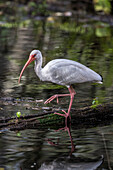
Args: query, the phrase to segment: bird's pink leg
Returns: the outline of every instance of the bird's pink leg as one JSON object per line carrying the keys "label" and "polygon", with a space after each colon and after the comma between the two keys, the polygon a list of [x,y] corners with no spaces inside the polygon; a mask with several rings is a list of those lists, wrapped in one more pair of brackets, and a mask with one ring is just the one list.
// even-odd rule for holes
{"label": "bird's pink leg", "polygon": [[[71,121],[71,119],[70,112],[72,104],[74,97],[74,96],[76,93],[72,87],[71,86],[67,89],[69,89],[70,94],[68,94],[68,96],[72,97],[71,98],[68,110],[67,114],[64,110],[61,110],[65,113],[63,114],[54,112],[56,113],[53,113],[61,116],[63,116],[67,119],[65,120],[67,125],[67,121],[68,115]],[[66,96],[67,96],[67,95],[66,95]]]}
{"label": "bird's pink leg", "polygon": [[70,86],[69,89],[71,99],[70,102],[67,115],[68,116],[70,117],[71,120],[70,112],[71,108],[73,102],[74,96],[76,93],[74,89]]}

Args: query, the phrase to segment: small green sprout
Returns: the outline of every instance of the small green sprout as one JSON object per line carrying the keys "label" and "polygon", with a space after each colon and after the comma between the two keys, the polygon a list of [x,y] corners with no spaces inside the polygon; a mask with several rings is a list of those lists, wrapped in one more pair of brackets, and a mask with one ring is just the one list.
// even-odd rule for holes
{"label": "small green sprout", "polygon": [[21,113],[21,112],[17,112],[16,115],[19,119],[22,114]]}
{"label": "small green sprout", "polygon": [[99,105],[99,102],[97,96],[94,100],[93,98],[92,105],[92,106],[90,107],[95,108]]}

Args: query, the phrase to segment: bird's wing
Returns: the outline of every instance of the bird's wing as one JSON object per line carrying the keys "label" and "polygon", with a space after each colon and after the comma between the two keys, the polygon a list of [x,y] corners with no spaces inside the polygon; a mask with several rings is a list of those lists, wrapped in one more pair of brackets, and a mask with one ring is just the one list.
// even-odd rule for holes
{"label": "bird's wing", "polygon": [[49,62],[47,67],[48,68],[45,67],[46,78],[50,81],[57,84],[64,85],[68,85],[66,86],[77,83],[81,83],[91,81],[101,81],[101,79],[100,75],[95,72],[87,67],[77,62],[70,60],[61,59],[57,60],[53,60],[50,64]]}

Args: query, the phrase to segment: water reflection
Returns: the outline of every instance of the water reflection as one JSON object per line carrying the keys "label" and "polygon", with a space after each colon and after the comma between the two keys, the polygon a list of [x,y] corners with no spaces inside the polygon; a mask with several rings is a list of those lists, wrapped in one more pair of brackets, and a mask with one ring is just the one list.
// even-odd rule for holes
{"label": "water reflection", "polygon": [[79,162],[75,163],[70,163],[68,159],[69,158],[62,157],[64,158],[60,158],[57,160],[53,160],[55,161],[48,163],[50,164],[42,164],[41,168],[38,169],[42,170],[46,170],[44,169],[48,170],[52,169],[57,170],[63,170],[61,169],[65,170],[69,170],[67,169],[74,170],[93,170],[98,168],[102,163],[102,159],[100,157],[100,160],[95,160],[94,162],[90,162],[88,163],[83,161],[82,163],[82,160],[79,164]]}
{"label": "water reflection", "polygon": [[[71,145],[71,151],[69,155],[72,155],[73,151],[74,153],[75,148],[72,137],[70,129],[71,127],[71,123],[67,124],[67,122],[65,122],[65,127],[63,128],[61,128],[55,131],[62,131],[60,130],[67,131],[70,139]],[[53,142],[51,139],[47,139],[47,141],[50,145],[54,146],[58,146],[59,144],[59,140],[58,138],[57,143]]]}
{"label": "water reflection", "polygon": [[[42,169],[46,168],[48,169],[51,167],[55,169],[69,169],[67,168],[74,169],[95,169],[98,167],[106,169],[112,169],[113,165],[112,155],[113,153],[113,143],[112,136],[113,130],[112,132],[113,125],[99,128],[101,127],[86,129],[81,129],[77,130],[71,129],[71,135],[69,129],[65,126],[66,131],[64,130],[59,130],[57,131],[53,129],[47,129],[43,130],[35,129],[26,130],[18,132],[13,132],[7,131],[0,134],[0,166],[5,165],[6,169],[19,169],[20,167],[23,169],[29,169],[33,168],[35,169],[39,168]],[[47,139],[51,139],[48,142]],[[73,148],[75,144],[75,149]],[[73,137],[73,142],[72,140]],[[51,144],[52,141],[52,146]]]}

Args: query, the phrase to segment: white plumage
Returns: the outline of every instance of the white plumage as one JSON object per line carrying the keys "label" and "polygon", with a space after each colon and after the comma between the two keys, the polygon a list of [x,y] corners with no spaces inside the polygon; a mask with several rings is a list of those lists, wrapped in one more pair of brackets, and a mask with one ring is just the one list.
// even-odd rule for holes
{"label": "white plumage", "polygon": [[[69,86],[73,84],[80,83],[89,82],[93,82],[102,83],[102,77],[98,74],[92,70],[85,66],[75,61],[64,59],[57,59],[50,61],[43,69],[42,67],[39,75],[37,72],[37,64],[35,64],[35,71],[37,75],[41,80],[45,81],[49,81],[60,85],[64,85]],[[37,62],[36,60],[35,62]]]}

